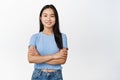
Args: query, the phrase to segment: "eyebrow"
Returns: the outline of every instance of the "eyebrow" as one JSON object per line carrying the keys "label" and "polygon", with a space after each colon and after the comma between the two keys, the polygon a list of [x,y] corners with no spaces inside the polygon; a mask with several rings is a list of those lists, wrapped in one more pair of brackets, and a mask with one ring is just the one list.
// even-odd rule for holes
{"label": "eyebrow", "polygon": [[[46,15],[48,13],[42,13]],[[49,14],[52,15],[56,15],[54,14]]]}

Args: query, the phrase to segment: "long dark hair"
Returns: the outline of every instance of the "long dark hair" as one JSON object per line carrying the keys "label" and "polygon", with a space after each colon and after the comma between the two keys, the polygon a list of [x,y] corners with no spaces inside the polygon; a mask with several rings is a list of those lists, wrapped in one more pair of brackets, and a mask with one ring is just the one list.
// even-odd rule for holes
{"label": "long dark hair", "polygon": [[53,31],[56,43],[59,49],[62,49],[63,48],[62,41],[62,35],[59,28],[59,18],[58,13],[55,7],[51,4],[52,5],[45,5],[42,9],[39,16],[39,21],[40,27],[39,32],[43,31],[44,27],[44,26],[41,21],[40,17],[41,17],[44,10],[48,8],[51,8],[54,12],[55,18],[56,22],[55,20],[55,25],[53,27]]}

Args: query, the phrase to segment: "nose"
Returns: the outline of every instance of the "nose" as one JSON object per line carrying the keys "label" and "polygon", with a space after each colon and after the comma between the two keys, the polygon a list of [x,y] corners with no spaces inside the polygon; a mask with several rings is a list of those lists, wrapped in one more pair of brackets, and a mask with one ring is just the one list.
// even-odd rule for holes
{"label": "nose", "polygon": [[49,17],[48,15],[47,20],[50,20],[50,16]]}

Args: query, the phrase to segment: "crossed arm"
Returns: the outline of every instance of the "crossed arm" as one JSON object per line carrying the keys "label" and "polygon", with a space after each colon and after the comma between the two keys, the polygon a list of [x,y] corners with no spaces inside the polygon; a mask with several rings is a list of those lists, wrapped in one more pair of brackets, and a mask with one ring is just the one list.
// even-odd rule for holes
{"label": "crossed arm", "polygon": [[42,62],[49,64],[54,64],[52,65],[59,64],[64,64],[66,62],[67,56],[67,49],[65,48],[62,49],[58,52],[54,54],[42,56],[38,53],[37,49],[33,46],[30,46],[28,49],[28,59],[29,63],[44,63]]}

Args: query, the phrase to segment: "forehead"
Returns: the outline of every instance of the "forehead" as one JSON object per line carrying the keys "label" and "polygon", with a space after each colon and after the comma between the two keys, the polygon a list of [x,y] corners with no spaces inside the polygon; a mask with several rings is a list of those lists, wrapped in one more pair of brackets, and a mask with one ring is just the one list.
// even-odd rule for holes
{"label": "forehead", "polygon": [[44,12],[41,14],[54,14],[54,13],[53,9],[49,8],[46,9],[42,11]]}

